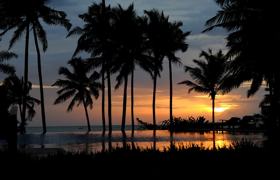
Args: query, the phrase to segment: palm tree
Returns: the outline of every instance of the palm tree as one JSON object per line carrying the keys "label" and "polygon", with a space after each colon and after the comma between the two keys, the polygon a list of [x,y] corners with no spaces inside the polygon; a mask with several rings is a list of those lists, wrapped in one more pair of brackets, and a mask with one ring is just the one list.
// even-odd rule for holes
{"label": "palm tree", "polygon": [[191,33],[189,32],[183,32],[181,28],[182,25],[184,25],[180,22],[172,22],[174,23],[169,23],[168,30],[167,28],[168,35],[165,37],[168,45],[167,49],[166,56],[168,59],[169,68],[170,92],[170,123],[171,132],[172,132],[174,127],[173,118],[173,101],[172,103],[173,95],[173,88],[172,81],[173,83],[172,72],[172,63],[180,64],[180,58],[176,57],[175,53],[178,51],[180,51],[185,52],[188,48],[188,44],[185,43],[186,37]]}
{"label": "palm tree", "polygon": [[[28,78],[28,63],[29,41],[29,36],[30,29],[32,29],[34,38],[37,55],[38,65],[38,72],[40,88],[41,108],[42,121],[43,129],[43,134],[47,133],[46,132],[46,123],[44,103],[44,97],[42,75],[40,50],[38,40],[42,43],[43,52],[47,50],[48,44],[45,30],[43,28],[41,21],[49,25],[62,25],[68,30],[70,29],[71,25],[68,19],[66,19],[66,14],[62,11],[58,11],[47,6],[47,0],[28,0],[28,2],[25,1],[23,2],[19,0],[12,0],[4,4],[7,10],[6,17],[8,25],[4,23],[2,26],[3,32],[0,34],[3,35],[10,30],[15,29],[14,33],[10,41],[10,48],[18,41],[24,32],[26,33],[25,40],[25,55],[24,72],[24,76],[25,88],[27,88]],[[26,103],[24,97],[23,108],[23,116],[25,117]],[[12,8],[15,4],[21,8],[16,10]],[[13,20],[11,23],[11,19]]]}
{"label": "palm tree", "polygon": [[270,2],[249,0],[244,1],[232,0],[216,0],[216,2],[220,8],[216,15],[207,21],[206,24],[207,29],[204,31],[209,31],[217,27],[221,27],[225,29],[229,32],[227,39],[227,47],[229,47],[228,56],[232,57],[232,62],[230,66],[230,75],[228,79],[231,84],[232,88],[239,87],[244,81],[252,81],[251,86],[248,92],[248,97],[252,96],[258,91],[261,86],[263,81],[266,81],[269,88],[271,88],[272,95],[276,97],[270,99],[273,101],[271,119],[276,119],[273,126],[279,124],[280,118],[277,112],[277,106],[280,106],[277,102],[280,96],[280,89],[278,85],[280,81],[280,75],[276,59],[278,58],[276,54],[270,52],[277,52],[278,46],[266,46],[269,44],[275,44],[275,42],[279,40],[280,35],[278,30],[273,27],[279,25],[278,16],[277,5],[275,1]]}
{"label": "palm tree", "polygon": [[185,72],[189,74],[193,80],[194,81],[186,80],[179,83],[180,84],[184,84],[190,87],[189,92],[195,91],[201,93],[207,94],[211,97],[212,103],[212,122],[214,126],[215,118],[215,99],[216,95],[220,93],[223,94],[229,92],[229,88],[225,86],[224,85],[225,78],[227,77],[227,68],[228,64],[227,57],[223,54],[221,50],[219,51],[215,54],[213,54],[211,49],[209,49],[208,52],[204,51],[201,52],[200,57],[204,57],[206,59],[202,60],[193,60],[193,61],[197,66],[198,67],[185,66]]}
{"label": "palm tree", "polygon": [[[19,108],[21,120],[21,122],[25,122],[20,124],[22,125],[21,126],[26,125],[25,119],[23,115],[23,100],[24,96],[26,98],[27,116],[27,120],[31,121],[32,119],[35,115],[35,105],[39,105],[41,101],[29,95],[29,93],[32,89],[32,83],[28,81],[27,92],[24,88],[24,82],[23,78],[19,79],[16,75],[11,75],[5,79],[3,83],[5,87],[7,87],[8,90],[7,95],[11,100],[12,104],[14,104],[18,106]],[[21,133],[25,133],[25,129],[22,127],[20,128],[21,132]]]}
{"label": "palm tree", "polygon": [[109,132],[109,136],[112,132],[112,113],[111,90],[111,73],[112,47],[112,42],[110,38],[112,30],[112,12],[110,6],[106,6],[105,0],[102,0],[101,4],[94,3],[88,8],[88,12],[79,16],[85,23],[83,27],[76,27],[71,30],[68,35],[69,36],[76,34],[80,35],[77,47],[75,51],[74,56],[83,51],[87,52],[91,54],[91,58],[89,58],[90,63],[93,67],[97,67],[101,66],[102,90],[101,88],[102,96],[102,115],[103,133],[106,129],[105,118],[105,73],[107,76],[108,102],[108,110]]}
{"label": "palm tree", "polygon": [[8,74],[14,74],[15,72],[15,71],[14,67],[11,66],[5,63],[2,62],[4,62],[11,59],[11,58],[15,58],[18,56],[15,54],[10,52],[4,51],[0,51],[0,72],[2,72]]}
{"label": "palm tree", "polygon": [[153,10],[149,11],[144,11],[147,16],[146,32],[147,38],[148,39],[146,44],[151,54],[152,60],[152,71],[151,76],[153,80],[153,100],[152,104],[153,112],[153,124],[156,129],[156,94],[157,82],[157,78],[160,77],[160,72],[162,71],[162,67],[164,56],[165,58],[166,48],[167,44],[164,37],[166,37],[166,30],[169,24],[168,21],[168,17],[165,17],[164,14],[156,10]]}
{"label": "palm tree", "polygon": [[97,80],[99,77],[99,73],[95,72],[88,77],[88,73],[90,72],[90,67],[80,58],[75,58],[71,60],[70,59],[69,64],[73,70],[72,72],[68,69],[62,66],[59,70],[59,74],[64,76],[66,79],[59,79],[52,85],[62,88],[57,92],[59,96],[55,101],[54,104],[58,104],[64,102],[73,97],[67,109],[68,112],[72,110],[75,105],[79,106],[82,103],[84,107],[87,123],[88,131],[91,131],[91,129],[88,112],[87,107],[92,108],[93,102],[91,95],[92,95],[97,99],[99,95],[99,89],[101,88],[101,84]]}
{"label": "palm tree", "polygon": [[124,82],[123,102],[122,125],[121,130],[124,131],[126,122],[126,112],[127,94],[128,76],[131,75],[131,117],[132,131],[134,131],[134,70],[137,63],[143,70],[150,71],[150,64],[149,66],[150,59],[147,53],[146,48],[144,44],[145,40],[144,33],[144,29],[142,19],[136,15],[133,4],[131,4],[127,9],[123,9],[119,4],[119,7],[114,9],[115,16],[115,31],[113,31],[113,40],[116,44],[115,47],[115,61],[113,71],[119,71],[119,74],[117,76],[117,82],[116,89]]}

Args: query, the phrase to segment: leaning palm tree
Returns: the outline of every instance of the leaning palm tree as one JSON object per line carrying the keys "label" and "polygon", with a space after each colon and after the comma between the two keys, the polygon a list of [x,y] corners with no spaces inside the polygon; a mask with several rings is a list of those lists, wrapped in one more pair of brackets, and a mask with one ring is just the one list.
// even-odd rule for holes
{"label": "leaning palm tree", "polygon": [[190,87],[189,92],[195,91],[201,93],[207,94],[211,97],[212,103],[212,122],[214,126],[215,118],[215,99],[216,95],[221,93],[222,94],[229,92],[229,88],[225,86],[224,85],[225,78],[227,77],[227,68],[228,64],[227,57],[223,54],[221,50],[219,51],[215,54],[213,54],[211,49],[209,49],[208,52],[204,51],[201,52],[200,57],[204,57],[206,59],[202,60],[193,60],[193,61],[197,66],[198,67],[185,66],[185,72],[189,74],[193,81],[187,80],[181,82],[178,84],[184,84]]}
{"label": "leaning palm tree", "polygon": [[[42,75],[40,50],[38,40],[41,42],[43,51],[47,51],[48,44],[45,30],[43,29],[42,22],[49,25],[59,25],[63,26],[68,30],[70,29],[71,25],[68,19],[66,19],[66,14],[62,11],[58,11],[47,6],[46,4],[48,0],[29,0],[25,1],[15,0],[10,0],[4,2],[3,6],[6,11],[4,20],[1,24],[3,31],[0,35],[3,35],[10,30],[15,29],[14,33],[10,41],[10,48],[19,40],[21,36],[25,33],[25,52],[24,73],[24,77],[25,87],[27,90],[28,78],[28,64],[29,42],[29,37],[30,29],[32,29],[33,33],[36,50],[37,54],[38,68],[38,72],[40,88],[41,108],[42,121],[43,129],[43,133],[46,133],[46,122],[44,102],[44,96]],[[26,105],[25,104],[25,99],[24,97],[23,110],[23,116],[25,116]],[[19,7],[21,9],[13,8],[15,4]]]}
{"label": "leaning palm tree", "polygon": [[4,51],[0,51],[0,72],[2,72],[6,74],[14,74],[15,72],[15,71],[14,67],[10,65],[5,63],[5,61],[12,59],[10,58],[15,58],[18,56],[15,54],[10,52]]}
{"label": "leaning palm tree", "polygon": [[76,104],[78,106],[82,103],[84,107],[86,118],[87,123],[88,131],[91,131],[91,129],[88,112],[88,105],[91,109],[93,105],[92,95],[97,99],[99,95],[99,89],[101,88],[101,84],[97,80],[99,77],[99,73],[95,72],[88,77],[88,74],[91,70],[85,62],[80,58],[75,58],[69,61],[69,65],[72,67],[73,71],[71,72],[68,68],[62,67],[59,70],[59,74],[64,76],[66,79],[58,79],[52,86],[57,86],[61,88],[61,89],[57,91],[59,97],[55,100],[54,104],[58,104],[64,102],[73,97],[67,109],[68,112],[73,110],[73,108]]}
{"label": "leaning palm tree", "polygon": [[21,127],[24,126],[26,126],[25,117],[24,119],[23,112],[23,100],[24,96],[26,98],[27,116],[27,120],[31,121],[35,115],[36,111],[35,110],[35,106],[40,104],[40,100],[37,99],[29,95],[29,93],[32,89],[32,83],[28,81],[27,92],[24,88],[24,82],[23,78],[19,78],[15,75],[11,75],[5,79],[3,83],[6,88],[7,86],[7,95],[11,100],[12,104],[16,105],[18,106],[21,120],[21,122],[25,122],[23,123],[21,123],[20,129],[21,133],[25,133],[25,128]]}
{"label": "leaning palm tree", "polygon": [[108,101],[108,114],[109,130],[109,134],[113,133],[112,132],[112,113],[111,90],[111,71],[112,49],[113,51],[112,44],[110,38],[112,30],[112,12],[110,6],[106,6],[105,0],[98,4],[94,3],[88,8],[88,12],[78,16],[86,23],[81,27],[75,27],[69,32],[68,37],[76,34],[80,35],[75,52],[73,56],[76,56],[79,52],[84,51],[91,54],[91,58],[89,58],[89,63],[93,68],[100,67],[101,73],[100,71],[102,82],[101,80],[102,86],[101,92],[102,94],[102,117],[103,133],[106,129],[105,116],[105,73],[107,77]]}

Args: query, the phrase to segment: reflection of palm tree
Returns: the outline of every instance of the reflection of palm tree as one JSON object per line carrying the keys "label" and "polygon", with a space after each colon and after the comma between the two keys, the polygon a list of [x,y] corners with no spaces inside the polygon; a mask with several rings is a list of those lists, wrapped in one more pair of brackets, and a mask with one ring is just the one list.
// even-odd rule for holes
{"label": "reflection of palm tree", "polygon": [[226,56],[224,55],[223,54],[221,50],[216,54],[213,54],[210,48],[208,52],[203,51],[201,52],[200,57],[204,57],[206,59],[204,60],[193,60],[193,62],[199,67],[195,67],[185,66],[185,71],[190,74],[190,75],[194,81],[186,80],[182,82],[178,83],[180,84],[184,84],[188,86],[190,86],[189,93],[194,90],[200,93],[208,94],[211,98],[212,102],[212,122],[214,126],[215,118],[215,98],[218,93],[224,93],[228,92],[228,88],[223,86],[223,83],[225,79],[227,71],[227,66],[228,62]]}
{"label": "reflection of palm tree", "polygon": [[72,73],[68,68],[62,67],[59,70],[59,74],[64,76],[67,79],[60,79],[55,82],[52,86],[58,86],[62,88],[57,92],[59,96],[55,101],[55,104],[58,104],[64,102],[70,98],[73,97],[66,111],[72,111],[73,107],[77,104],[78,107],[82,103],[84,107],[87,122],[88,130],[89,131],[91,130],[88,113],[87,107],[92,108],[93,102],[91,95],[98,99],[99,93],[99,88],[101,87],[100,83],[95,81],[99,78],[99,74],[95,72],[89,77],[86,75],[89,73],[90,69],[80,58],[76,58],[69,61],[69,63],[74,71]]}
{"label": "reflection of palm tree", "polygon": [[[44,51],[46,51],[48,45],[45,31],[40,21],[41,20],[45,23],[49,25],[62,25],[68,29],[72,26],[66,18],[66,14],[64,12],[55,10],[47,6],[46,5],[47,0],[38,0],[36,1],[32,0],[24,1],[24,2],[17,0],[12,0],[3,5],[6,6],[7,4],[8,11],[6,14],[7,23],[10,23],[4,28],[4,32],[0,34],[2,35],[12,29],[16,28],[16,29],[10,42],[10,48],[18,41],[24,32],[26,33],[25,40],[25,52],[24,75],[25,89],[27,89],[28,79],[28,62],[29,40],[29,32],[32,27],[33,32],[36,50],[37,54],[38,66],[38,71],[40,88],[41,106],[42,121],[43,129],[43,133],[46,133],[46,122],[45,117],[44,98],[42,77],[41,62],[40,50],[38,42],[38,38],[41,43]],[[24,97],[23,108],[23,117],[25,117],[25,113],[26,107]],[[19,7],[22,7],[19,9],[11,9],[15,4]],[[14,22],[9,21],[10,18]]]}
{"label": "reflection of palm tree", "polygon": [[26,100],[27,114],[27,119],[30,120],[35,116],[35,105],[39,105],[40,103],[41,102],[37,99],[29,95],[30,90],[31,92],[32,87],[32,83],[30,82],[28,82],[27,88],[25,91],[24,87],[24,83],[23,78],[21,79],[14,75],[12,75],[5,79],[3,84],[7,87],[8,91],[8,96],[11,100],[12,104],[18,105],[20,113],[21,121],[21,128],[20,127],[21,133],[25,133],[25,129],[22,126],[25,126],[26,124],[25,119],[23,115],[23,99],[25,96]]}
{"label": "reflection of palm tree", "polygon": [[84,28],[76,27],[70,31],[69,36],[75,34],[79,34],[80,36],[76,50],[74,54],[75,55],[81,51],[85,51],[91,54],[92,57],[89,59],[90,63],[93,67],[101,66],[101,82],[102,86],[101,90],[102,96],[102,119],[103,131],[104,133],[106,128],[105,125],[105,72],[107,76],[108,102],[108,110],[109,132],[110,135],[112,131],[112,114],[111,89],[111,84],[110,80],[111,72],[111,67],[110,62],[112,59],[112,44],[110,38],[112,30],[112,14],[110,6],[106,6],[105,1],[106,0],[102,0],[102,3],[98,4],[94,3],[88,8],[88,12],[79,16],[85,23]]}
{"label": "reflection of palm tree", "polygon": [[213,129],[213,139],[212,137],[213,141],[213,150],[217,149],[216,148],[216,144],[215,131]]}
{"label": "reflection of palm tree", "polygon": [[2,72],[7,74],[11,74],[15,73],[15,71],[14,67],[11,66],[5,63],[4,62],[11,59],[11,58],[15,58],[18,56],[15,54],[10,52],[4,51],[0,51],[0,72]]}

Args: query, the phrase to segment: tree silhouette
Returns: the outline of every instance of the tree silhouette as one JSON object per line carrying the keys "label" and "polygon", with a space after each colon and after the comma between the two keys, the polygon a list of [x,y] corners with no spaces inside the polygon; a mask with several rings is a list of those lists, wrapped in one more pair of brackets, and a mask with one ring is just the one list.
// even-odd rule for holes
{"label": "tree silhouette", "polygon": [[121,128],[124,132],[126,121],[126,114],[127,92],[128,76],[131,75],[131,114],[132,132],[134,129],[134,71],[137,64],[143,69],[150,72],[150,61],[145,44],[144,45],[145,40],[143,23],[141,18],[137,16],[133,4],[131,4],[127,9],[123,9],[120,5],[114,9],[115,17],[115,29],[113,32],[113,41],[116,43],[115,48],[115,61],[113,71],[118,71],[116,89],[124,82],[123,105],[122,122],[122,126]]}
{"label": "tree silhouette", "polygon": [[170,122],[171,126],[170,127],[172,132],[174,127],[173,118],[173,101],[172,103],[173,97],[173,91],[172,68],[172,63],[179,64],[180,64],[180,58],[179,58],[174,54],[178,51],[180,51],[185,52],[188,48],[188,44],[185,43],[186,37],[191,33],[189,32],[183,32],[181,28],[182,25],[184,25],[180,22],[172,22],[174,23],[170,23],[167,32],[168,30],[168,33],[166,37],[165,37],[168,43],[167,51],[166,52],[166,56],[168,59],[169,68],[170,92]]}
{"label": "tree silhouette", "polygon": [[197,66],[198,67],[185,66],[185,72],[189,74],[193,80],[194,81],[186,80],[179,83],[180,84],[184,84],[190,87],[189,92],[195,91],[201,93],[207,94],[211,97],[212,103],[212,122],[214,126],[215,120],[215,98],[218,93],[223,94],[229,92],[228,88],[224,86],[224,81],[227,76],[227,68],[228,64],[227,57],[223,54],[221,50],[219,51],[215,54],[213,54],[211,49],[209,49],[208,52],[204,51],[201,52],[200,57],[204,57],[204,60],[193,60],[193,61]]}
{"label": "tree silhouette", "polygon": [[15,73],[15,71],[14,67],[4,62],[6,61],[17,57],[17,55],[11,52],[4,51],[0,51],[0,72],[2,72],[6,74],[11,74]]}
{"label": "tree silhouette", "polygon": [[109,132],[109,136],[112,132],[112,113],[111,90],[111,65],[113,50],[111,38],[113,22],[112,20],[113,16],[112,11],[110,6],[106,6],[105,1],[106,0],[102,0],[101,4],[94,3],[88,8],[88,12],[80,15],[79,16],[85,23],[83,27],[76,27],[71,30],[68,36],[76,34],[80,35],[78,42],[77,47],[75,51],[74,56],[83,51],[87,52],[91,54],[91,58],[89,58],[90,65],[95,68],[97,67],[101,67],[100,73],[102,80],[102,90],[101,88],[102,96],[102,117],[103,131],[104,133],[106,128],[105,123],[105,73],[107,76],[108,102],[108,110]]}
{"label": "tree silhouette", "polygon": [[[71,25],[68,19],[66,19],[66,14],[62,11],[58,11],[51,8],[46,5],[47,0],[30,0],[26,1],[14,0],[5,1],[3,5],[6,11],[4,20],[1,24],[3,31],[0,35],[3,35],[10,30],[15,29],[12,38],[11,37],[9,48],[11,48],[21,37],[25,31],[25,52],[24,75],[25,89],[27,89],[28,79],[28,63],[29,41],[29,37],[30,29],[32,29],[34,38],[37,55],[38,65],[38,72],[40,88],[41,107],[42,121],[43,129],[43,133],[46,133],[46,123],[44,103],[44,98],[43,85],[41,65],[41,58],[39,45],[38,40],[40,41],[42,45],[43,51],[46,51],[48,44],[45,30],[43,28],[41,21],[49,25],[59,25],[64,26],[67,30],[70,29]],[[24,97],[23,104],[23,117],[25,117],[26,103]],[[19,7],[21,7],[20,9],[16,8],[13,8],[15,4]]]}
{"label": "tree silhouette", "polygon": [[273,119],[271,127],[279,127],[280,117],[276,110],[279,108],[280,90],[279,84],[280,80],[280,75],[276,59],[278,58],[276,54],[270,52],[276,52],[278,47],[277,45],[269,46],[280,40],[280,34],[278,30],[273,27],[279,25],[278,16],[279,18],[278,8],[276,2],[272,1],[268,2],[264,1],[252,0],[241,1],[235,0],[216,0],[216,2],[220,8],[216,15],[207,21],[206,24],[207,29],[204,31],[209,31],[218,27],[226,29],[229,33],[227,37],[227,47],[229,47],[228,55],[232,60],[230,67],[230,71],[228,84],[233,88],[238,87],[245,81],[252,81],[251,86],[248,92],[248,97],[253,95],[258,91],[261,86],[263,81],[267,81],[268,88],[270,88],[272,104],[271,109],[271,115],[270,119]]}
{"label": "tree silhouette", "polygon": [[52,86],[57,86],[61,88],[61,89],[57,91],[59,97],[55,100],[54,104],[58,104],[66,101],[71,98],[72,99],[67,109],[68,112],[72,110],[75,105],[79,106],[82,103],[84,107],[87,123],[88,131],[91,131],[91,129],[88,112],[87,107],[92,108],[93,102],[91,95],[92,95],[97,99],[99,95],[99,89],[101,88],[101,84],[97,80],[99,77],[99,73],[95,72],[88,77],[90,70],[89,66],[80,58],[75,58],[69,61],[69,65],[71,66],[73,71],[71,72],[68,68],[62,67],[59,70],[59,74],[64,76],[66,79],[58,79]]}
{"label": "tree silhouette", "polygon": [[[23,78],[19,79],[16,75],[11,75],[5,79],[3,83],[4,85],[7,89],[7,97],[11,100],[11,104],[17,105],[19,108],[21,120],[21,122],[24,122],[24,126],[26,126],[25,117],[24,119],[23,112],[23,100],[25,96],[26,98],[27,116],[27,120],[31,121],[33,117],[34,117],[36,112],[35,109],[35,105],[39,105],[41,101],[29,95],[29,93],[32,89],[32,83],[30,82],[28,82],[27,90],[25,89],[24,88],[24,82]],[[26,132],[21,132],[24,133]]]}
{"label": "tree silhouette", "polygon": [[159,11],[155,10],[150,10],[152,11],[145,11],[145,13],[147,17],[147,26],[145,32],[147,36],[147,40],[148,39],[146,43],[152,58],[152,71],[151,75],[153,80],[153,100],[152,104],[153,112],[153,124],[155,128],[156,126],[156,94],[157,82],[157,78],[160,77],[160,73],[162,69],[163,60],[166,54],[166,49],[167,43],[165,38],[167,35],[166,29],[167,31],[169,24],[168,19],[169,18],[164,16],[163,11],[161,14]]}

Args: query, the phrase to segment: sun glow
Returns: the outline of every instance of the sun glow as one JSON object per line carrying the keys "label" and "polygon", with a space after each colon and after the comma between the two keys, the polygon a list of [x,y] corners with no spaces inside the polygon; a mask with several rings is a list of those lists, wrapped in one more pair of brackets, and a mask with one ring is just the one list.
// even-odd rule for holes
{"label": "sun glow", "polygon": [[[222,113],[230,109],[231,106],[229,105],[224,105],[220,107],[215,107],[215,112],[220,113]],[[212,112],[212,107],[206,107],[207,112]]]}

